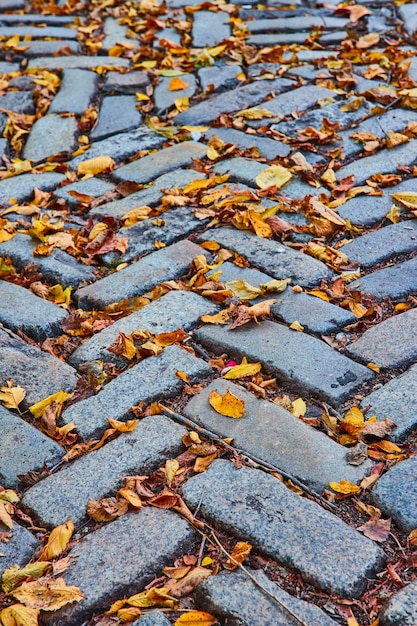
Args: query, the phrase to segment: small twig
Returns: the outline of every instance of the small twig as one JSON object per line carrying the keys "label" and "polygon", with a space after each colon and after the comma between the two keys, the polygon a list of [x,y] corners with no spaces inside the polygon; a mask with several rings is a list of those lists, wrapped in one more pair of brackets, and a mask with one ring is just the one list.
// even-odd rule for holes
{"label": "small twig", "polygon": [[196,343],[192,341],[187,341],[188,345],[194,349],[203,359],[207,361],[211,360],[211,358],[207,352],[197,344]]}
{"label": "small twig", "polygon": [[200,548],[197,562],[197,566],[200,566],[202,561],[204,549],[205,548],[206,538],[207,537],[203,536]]}
{"label": "small twig", "polygon": [[200,509],[202,502],[204,494],[205,489],[205,485],[203,485],[198,503],[196,508],[193,514],[194,518],[196,517]]}

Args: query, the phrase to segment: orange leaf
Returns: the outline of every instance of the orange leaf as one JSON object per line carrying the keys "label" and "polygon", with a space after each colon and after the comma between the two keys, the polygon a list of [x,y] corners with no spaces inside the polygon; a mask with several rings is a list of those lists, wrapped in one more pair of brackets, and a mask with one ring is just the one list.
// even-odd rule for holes
{"label": "orange leaf", "polygon": [[342,497],[347,497],[355,494],[360,491],[360,487],[353,483],[349,481],[342,480],[338,483],[334,482],[328,482],[331,489],[337,493],[342,495]]}
{"label": "orange leaf", "polygon": [[178,77],[174,77],[170,82],[169,87],[169,91],[174,91],[183,90],[189,88],[189,84]]}
{"label": "orange leaf", "polygon": [[199,611],[190,611],[185,613],[184,613],[178,618],[174,624],[174,626],[211,626],[217,623],[217,618],[210,614],[205,612]]}
{"label": "orange leaf", "polygon": [[225,568],[232,571],[236,569],[249,555],[252,549],[252,545],[248,543],[244,542],[237,542],[232,551],[231,556],[224,564]]}
{"label": "orange leaf", "polygon": [[379,42],[380,38],[379,34],[377,33],[370,33],[361,37],[360,37],[356,43],[356,47],[359,49],[366,49],[371,47],[375,45]]}
{"label": "orange leaf", "polygon": [[226,392],[223,396],[214,390],[210,392],[209,402],[216,412],[222,415],[234,418],[241,418],[245,412],[245,406],[244,401],[241,400],[228,390]]}

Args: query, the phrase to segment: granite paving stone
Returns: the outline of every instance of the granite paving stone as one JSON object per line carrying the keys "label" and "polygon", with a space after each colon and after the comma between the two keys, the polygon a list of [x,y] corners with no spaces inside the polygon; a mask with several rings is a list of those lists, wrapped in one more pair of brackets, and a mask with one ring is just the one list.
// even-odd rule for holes
{"label": "granite paving stone", "polygon": [[295,494],[274,477],[261,471],[244,467],[237,469],[230,461],[218,460],[213,462],[207,471],[188,480],[182,487],[183,497],[192,509],[200,503],[200,515],[210,521],[214,520],[226,530],[251,543],[253,547],[277,560],[283,565],[299,571],[305,580],[331,593],[335,593],[346,598],[359,597],[366,587],[367,579],[375,575],[384,562],[384,553],[376,544],[313,502]]}
{"label": "granite paving stone", "polygon": [[61,323],[68,314],[64,309],[53,303],[43,299],[37,296],[29,290],[9,282],[0,279],[0,290],[1,294],[0,305],[0,322],[13,331],[21,330],[36,341],[42,341],[49,336],[56,336],[62,333]]}
{"label": "granite paving stone", "polygon": [[111,72],[106,74],[104,78],[104,82],[101,90],[106,93],[113,92],[127,94],[134,94],[138,91],[143,91],[150,82],[149,78],[146,72],[140,71],[132,71],[127,73]]}
{"label": "granite paving stone", "polygon": [[214,615],[228,624],[237,624],[244,626],[294,626],[294,619],[283,607],[287,607],[307,624],[316,624],[322,626],[334,626],[336,622],[320,609],[312,604],[290,595],[276,584],[268,579],[263,570],[252,570],[248,568],[251,574],[262,587],[266,589],[283,604],[275,602],[259,589],[255,585],[246,574],[238,570],[231,572],[223,571],[215,576],[211,576],[201,583],[194,592],[194,598],[198,607]]}
{"label": "granite paving stone", "polygon": [[222,246],[241,254],[255,267],[263,271],[274,278],[278,279],[291,278],[294,284],[299,284],[303,286],[312,286],[319,284],[321,280],[329,280],[334,273],[321,262],[313,258],[273,240],[265,239],[260,240],[258,236],[249,232],[225,227],[216,229],[209,230],[199,237],[199,241],[215,240]]}
{"label": "granite paving stone", "polygon": [[118,272],[112,274],[92,284],[77,290],[74,294],[79,307],[90,309],[97,308],[102,309],[109,304],[143,294],[160,283],[169,280],[175,279],[186,273],[192,260],[198,255],[203,253],[202,248],[187,240],[185,240],[154,252]]}
{"label": "granite paving stone", "polygon": [[356,280],[350,284],[351,288],[360,290],[364,293],[370,293],[374,295],[379,299],[387,298],[398,299],[408,296],[417,290],[417,258],[413,258],[408,261],[381,269]]}
{"label": "granite paving stone", "polygon": [[23,158],[36,162],[42,161],[48,157],[63,152],[65,153],[72,152],[77,146],[76,136],[78,132],[77,122],[74,117],[62,117],[56,114],[48,114],[36,121],[31,130],[23,151]]}
{"label": "granite paving stone", "polygon": [[4,385],[8,380],[13,380],[14,384],[23,387],[27,393],[23,404],[29,406],[59,391],[73,392],[77,381],[78,377],[75,369],[49,353],[42,351],[35,346],[29,345],[10,331],[0,328],[0,346],[2,357],[0,364],[0,384]]}
{"label": "granite paving stone", "polygon": [[[30,13],[22,14],[24,13],[12,14],[2,13],[0,16],[0,24],[45,24],[53,26],[62,26],[74,23],[74,17],[69,15],[40,14]],[[2,0],[2,11],[8,10],[5,5],[5,0]],[[24,8],[24,2],[17,0],[16,5],[20,4],[20,8]],[[14,0],[8,0],[13,4]]]}
{"label": "granite paving stone", "polygon": [[384,515],[392,518],[404,532],[408,533],[417,528],[417,484],[416,480],[417,466],[417,457],[415,456],[399,463],[393,467],[378,480],[371,493],[372,502],[382,511]]}
{"label": "granite paving stone", "polygon": [[236,64],[226,65],[228,64],[219,64],[221,63],[212,66],[200,68],[197,73],[201,87],[204,91],[211,89],[215,91],[221,91],[235,88],[239,83],[237,76],[243,71],[241,66]]}
{"label": "granite paving stone", "polygon": [[205,155],[206,151],[206,147],[202,144],[192,141],[187,141],[182,143],[173,145],[158,152],[150,154],[117,169],[113,173],[114,178],[119,181],[128,180],[140,183],[146,183],[171,170],[192,164],[193,159],[198,159]]}
{"label": "granite paving stone", "polygon": [[14,26],[0,26],[0,37],[5,37],[9,38],[17,34],[20,38],[29,37],[35,39],[47,37],[59,39],[64,39],[75,40],[77,37],[77,30],[72,28],[55,26],[50,26],[43,28],[39,26]]}
{"label": "granite paving stone", "polygon": [[28,114],[34,115],[35,111],[35,108],[31,91],[20,91],[18,92],[9,92],[4,95],[0,97],[0,109],[11,110],[17,113]]}
{"label": "granite paving stone", "polygon": [[231,36],[231,28],[229,24],[229,14],[224,11],[212,12],[203,10],[194,13],[193,24],[191,33],[193,46],[197,48],[212,47]]}
{"label": "granite paving stone", "polygon": [[0,576],[7,569],[15,565],[23,567],[32,559],[34,551],[38,547],[39,543],[35,536],[24,527],[14,522],[12,531],[9,531],[3,526],[0,527],[0,532],[8,532],[12,535],[8,542],[2,542],[0,545]]}
{"label": "granite paving stone", "polygon": [[90,134],[90,139],[93,141],[106,138],[106,137],[137,128],[141,123],[142,117],[136,107],[137,101],[134,95],[117,95],[115,96],[106,96],[103,100],[101,104],[98,120],[96,125]]}
{"label": "granite paving stone", "polygon": [[259,162],[258,161],[241,157],[235,157],[222,160],[215,164],[213,170],[216,174],[220,174],[222,175],[227,173],[231,174],[229,180],[236,182],[241,182],[253,187],[257,187],[255,178],[268,167],[268,164]]}
{"label": "granite paving stone", "polygon": [[379,421],[387,418],[391,419],[396,425],[390,436],[390,440],[399,441],[404,440],[411,432],[417,428],[417,417],[415,412],[415,408],[417,399],[417,365],[414,365],[403,374],[391,380],[383,386],[364,398],[361,403],[363,410],[368,409],[367,416],[376,415]]}
{"label": "granite paving stone", "polygon": [[70,519],[77,527],[87,519],[86,506],[90,499],[99,500],[103,497],[113,496],[122,485],[123,476],[151,474],[168,459],[175,457],[180,453],[182,446],[181,438],[187,431],[164,416],[151,416],[140,421],[135,430],[129,433],[121,433],[118,438],[105,445],[101,448],[68,464],[57,473],[53,474],[31,487],[24,495],[23,504],[34,513],[39,521],[47,527],[54,527]]}
{"label": "granite paving stone", "polygon": [[58,113],[71,112],[80,115],[88,108],[97,88],[98,79],[98,75],[92,71],[77,69],[65,69],[63,73],[61,85],[57,94],[54,98],[47,113]]}
{"label": "granite paving stone", "polygon": [[45,191],[51,191],[65,179],[65,176],[56,172],[48,172],[40,174],[28,173],[22,174],[16,177],[7,178],[0,181],[0,208],[6,208],[15,203],[8,200],[13,197],[19,203],[25,200],[31,199],[35,188]]}
{"label": "granite paving stone", "polygon": [[133,626],[170,626],[170,623],[161,610],[154,610],[147,612],[144,616],[140,618],[131,625]]}
{"label": "granite paving stone", "polygon": [[397,368],[409,365],[417,359],[417,338],[414,330],[417,319],[417,309],[412,309],[403,313],[394,316],[370,328],[355,342],[350,344],[346,350],[349,355],[362,361],[375,363],[381,368]]}
{"label": "granite paving stone", "polygon": [[128,363],[124,358],[106,350],[115,341],[120,331],[127,335],[135,330],[142,329],[148,330],[156,335],[165,332],[172,332],[180,328],[187,331],[195,327],[201,315],[212,314],[218,311],[218,306],[210,301],[195,293],[183,291],[170,291],[162,297],[139,310],[117,321],[94,335],[75,350],[69,360],[70,364],[77,368],[83,362],[99,359],[106,361]]}
{"label": "granite paving stone", "polygon": [[178,554],[187,553],[192,547],[196,539],[196,532],[185,520],[171,511],[149,508],[136,512],[129,513],[91,533],[69,552],[69,557],[76,561],[65,573],[66,584],[79,586],[86,599],[78,603],[68,605],[56,612],[43,616],[46,625],[51,626],[58,623],[62,626],[78,626],[95,613],[102,612],[109,609],[113,601],[139,592],[157,576],[161,575],[162,568],[172,564]]}
{"label": "granite paving stone", "polygon": [[265,47],[274,45],[295,44],[303,45],[309,37],[309,33],[305,32],[286,32],[288,33],[258,34],[252,34],[247,39],[247,43],[250,45]]}
{"label": "granite paving stone", "polygon": [[230,128],[215,128],[205,132],[204,134],[207,140],[215,135],[226,143],[230,143],[243,150],[254,147],[257,148],[261,156],[265,156],[268,160],[272,160],[278,157],[286,157],[290,152],[290,147],[282,142],[265,137],[249,134]]}
{"label": "granite paving stone", "polygon": [[322,341],[312,336],[292,330],[283,325],[268,321],[264,321],[258,326],[252,323],[239,327],[232,331],[225,327],[206,325],[195,332],[195,337],[203,346],[217,354],[223,350],[232,357],[247,357],[249,361],[261,361],[267,373],[277,377],[278,384],[285,384],[299,393],[312,394],[316,397],[325,399],[333,404],[343,402],[363,383],[373,377],[372,371],[339,353]]}
{"label": "granite paving stone", "polygon": [[386,190],[382,196],[378,196],[358,195],[338,207],[338,214],[344,219],[348,219],[353,224],[367,227],[384,220],[391,207],[393,202]]}
{"label": "granite paving stone", "polygon": [[[388,602],[379,615],[379,622],[380,626],[414,626],[417,622],[417,581],[415,580],[393,595]],[[411,5],[415,7],[417,5]]]}
{"label": "granite paving stone", "polygon": [[183,74],[178,78],[189,86],[185,88],[171,91],[170,88],[172,78],[166,77],[160,77],[159,81],[154,90],[153,98],[156,107],[159,112],[164,111],[174,105],[175,100],[179,98],[184,98],[186,97],[191,98],[195,93],[197,89],[197,84],[195,76],[192,74]]}
{"label": "granite paving stone", "polygon": [[272,81],[263,80],[261,81],[255,81],[247,85],[240,86],[226,93],[218,94],[213,97],[192,106],[187,110],[181,113],[175,118],[175,122],[180,125],[195,125],[208,123],[214,121],[221,113],[229,113],[241,110],[258,104],[267,97],[270,92],[278,93],[290,88],[293,82],[285,78],[279,78]]}
{"label": "granite paving stone", "polygon": [[25,58],[29,58],[38,57],[39,55],[52,56],[61,54],[66,55],[69,51],[73,54],[76,54],[80,49],[78,42],[71,40],[64,40],[53,40],[49,41],[45,40],[35,40],[27,42],[24,42],[25,52]]}
{"label": "granite paving stone", "polygon": [[297,32],[302,30],[309,31],[318,26],[322,26],[328,29],[342,30],[348,24],[348,20],[340,18],[321,15],[313,16],[302,16],[279,18],[260,19],[249,22],[248,27],[251,33],[293,31]]}
{"label": "granite paving stone", "polygon": [[[371,463],[367,462],[358,467],[350,466],[346,458],[346,449],[322,433],[309,426],[286,410],[266,400],[258,399],[243,388],[226,379],[217,379],[202,391],[193,396],[183,411],[184,415],[210,431],[214,432],[222,438],[231,437],[235,447],[264,460],[278,468],[294,476],[320,493],[327,488],[330,481],[348,480],[357,483],[370,471]],[[212,390],[224,395],[228,390],[245,403],[245,415],[237,420],[231,420],[212,409],[209,403],[209,396]]]}
{"label": "granite paving stone", "polygon": [[4,487],[13,489],[21,485],[19,476],[34,470],[40,470],[45,464],[50,468],[62,459],[65,450],[57,443],[20,417],[0,406],[0,423],[1,427],[0,450],[0,484]]}
{"label": "granite paving stone", "polygon": [[118,20],[109,17],[104,20],[103,31],[105,36],[102,42],[103,46],[103,50],[108,51],[119,43],[138,44],[134,39],[127,39],[126,34],[127,26],[119,23]]}
{"label": "granite paving stone", "polygon": [[78,193],[88,195],[94,198],[97,198],[103,195],[104,193],[112,191],[115,187],[114,184],[98,178],[94,177],[76,182],[57,189],[54,192],[54,196],[58,198],[63,198],[70,207],[76,207],[78,203],[77,199],[69,194],[70,191],[74,191]]}
{"label": "granite paving stone", "polygon": [[398,7],[398,13],[404,24],[404,28],[411,37],[417,29],[417,4],[411,3],[404,6]]}
{"label": "granite paving stone", "polygon": [[107,426],[107,418],[111,417],[120,420],[126,420],[130,415],[131,407],[142,402],[149,404],[155,400],[174,397],[183,391],[184,383],[177,375],[177,371],[183,371],[188,375],[192,384],[210,376],[212,372],[211,367],[201,359],[196,358],[185,350],[177,346],[170,346],[160,354],[141,361],[121,374],[110,382],[96,395],[72,405],[62,413],[62,418],[65,424],[74,421],[77,427],[77,431],[82,439],[88,440],[102,433]]}
{"label": "granite paving stone", "polygon": [[86,56],[78,55],[80,56],[47,57],[43,56],[35,59],[31,59],[28,64],[28,69],[32,69],[39,68],[51,70],[68,69],[76,68],[83,69],[92,69],[100,66],[104,66],[114,68],[123,67],[129,67],[129,60],[124,58],[105,56],[95,57],[97,56]]}
{"label": "granite paving stone", "polygon": [[54,248],[49,256],[34,256],[33,251],[37,243],[26,235],[18,233],[14,238],[6,242],[0,244],[0,256],[6,257],[10,257],[16,269],[21,270],[29,263],[34,263],[38,266],[40,271],[44,278],[53,284],[60,283],[64,287],[70,286],[76,287],[81,283],[93,280],[95,275],[92,267],[87,266],[77,262],[76,259],[64,251]]}
{"label": "granite paving stone", "polygon": [[[0,74],[6,74],[18,71],[19,67],[19,64],[5,61],[0,61]],[[5,16],[0,16],[3,17]]]}

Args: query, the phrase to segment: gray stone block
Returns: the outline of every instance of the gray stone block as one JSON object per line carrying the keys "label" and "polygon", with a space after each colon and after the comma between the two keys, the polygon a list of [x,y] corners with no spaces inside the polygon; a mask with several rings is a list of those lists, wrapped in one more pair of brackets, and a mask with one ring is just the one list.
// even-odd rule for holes
{"label": "gray stone block", "polygon": [[[14,24],[18,23],[21,24],[45,24],[53,26],[62,26],[74,23],[74,17],[69,15],[61,16],[63,15],[26,13],[10,14],[2,13],[0,17],[0,24]],[[24,3],[20,0],[2,0],[2,11],[10,10],[6,8],[6,4],[20,4],[20,9],[24,8]]]}
{"label": "gray stone block", "polygon": [[359,597],[366,587],[368,578],[376,573],[384,561],[384,553],[376,544],[313,502],[295,494],[276,478],[261,471],[244,467],[237,469],[230,461],[218,460],[213,462],[207,471],[188,480],[182,487],[184,499],[192,509],[200,503],[200,515],[242,539],[250,542],[254,548],[275,559],[284,566],[297,570],[306,581],[345,598]]}
{"label": "gray stone block", "polygon": [[193,24],[191,36],[192,36],[193,47],[199,48],[210,47],[214,46],[225,39],[228,39],[231,35],[231,28],[229,24],[229,14],[223,11],[213,12],[201,10],[193,14]]}
{"label": "gray stone block", "polygon": [[[28,64],[28,69],[32,69],[39,68],[53,70],[78,68],[79,69],[90,69],[101,66],[104,66],[112,68],[122,68],[129,67],[130,63],[128,59],[116,57],[98,56],[81,56],[49,57],[45,57],[45,56],[30,60]],[[73,32],[76,33],[75,29]]]}
{"label": "gray stone block", "polygon": [[[390,599],[379,615],[379,622],[380,626],[414,626],[417,622],[417,580],[415,580],[404,588],[394,594]],[[417,29],[417,15],[414,23]],[[417,13],[417,5],[410,5],[414,7]]]}
{"label": "gray stone block", "polygon": [[33,470],[40,470],[45,463],[50,468],[61,459],[66,451],[54,441],[19,417],[0,406],[0,425],[1,429],[0,448],[0,484],[6,488],[15,488],[21,484],[18,476]]}
{"label": "gray stone block", "polygon": [[29,290],[14,284],[0,280],[0,291],[1,295],[0,304],[0,322],[13,331],[21,330],[26,334],[37,341],[42,341],[49,336],[56,336],[62,333],[61,323],[67,314],[62,308],[48,301],[38,297]]}
{"label": "gray stone block", "polygon": [[78,42],[71,40],[64,40],[54,40],[50,41],[44,40],[35,40],[22,43],[26,49],[24,54],[26,59],[40,56],[55,56],[60,54],[65,55],[69,50],[72,54],[76,54],[81,50]]}
{"label": "gray stone block", "polygon": [[232,89],[238,86],[239,82],[237,75],[243,71],[240,65],[233,64],[231,65],[218,64],[212,66],[200,68],[197,72],[201,87],[205,91],[209,89],[216,91],[222,91],[228,89]]}
{"label": "gray stone block", "polygon": [[415,479],[417,470],[417,457],[412,457],[399,463],[393,467],[378,480],[371,494],[372,501],[385,515],[393,518],[393,519],[404,532],[408,533],[417,528],[417,483]]}
{"label": "gray stone block", "polygon": [[[199,393],[193,396],[183,411],[184,415],[223,438],[231,436],[235,447],[264,460],[278,468],[290,474],[319,492],[328,487],[330,481],[348,480],[352,482],[359,482],[371,468],[371,463],[367,462],[358,467],[350,466],[346,459],[346,449],[322,433],[309,426],[286,410],[266,400],[260,400],[240,386],[224,379],[217,379]],[[245,404],[245,415],[239,419],[231,419],[216,412],[209,404],[209,395],[213,390],[223,395],[229,390]]]}
{"label": "gray stone block", "polygon": [[[19,64],[17,63],[13,63],[4,61],[0,61],[0,74],[8,74],[10,73],[19,71]],[[3,21],[4,15],[1,16],[1,21]]]}
{"label": "gray stone block", "polygon": [[410,295],[417,290],[417,258],[413,258],[408,261],[376,271],[350,283],[350,288],[357,289],[365,293],[371,293],[379,299],[388,298],[395,299],[399,299]]}
{"label": "gray stone block", "polygon": [[72,117],[64,117],[54,114],[48,114],[37,120],[33,126],[23,150],[23,158],[36,162],[42,161],[48,157],[62,152],[66,153],[71,152],[77,147],[76,136],[78,132],[77,121]]}
{"label": "gray stone block", "polygon": [[6,208],[14,203],[9,201],[9,198],[13,198],[19,203],[32,197],[35,188],[45,191],[51,191],[65,179],[64,175],[54,172],[48,172],[50,173],[38,174],[26,173],[19,176],[13,177],[0,181],[0,208]]}
{"label": "gray stone block", "polygon": [[349,345],[346,350],[349,355],[362,361],[375,363],[381,368],[398,368],[408,365],[417,359],[417,337],[415,331],[417,320],[417,309],[412,309],[387,319],[379,324],[368,329],[356,342]]}
{"label": "gray stone block", "polygon": [[204,145],[197,142],[188,141],[182,143],[173,145],[158,152],[150,154],[119,168],[113,172],[113,176],[118,180],[128,180],[140,183],[146,183],[171,170],[192,164],[193,159],[198,159],[205,155],[207,149]]}
{"label": "gray stone block", "polygon": [[98,79],[98,75],[92,71],[77,69],[67,69],[63,71],[63,76],[60,88],[57,94],[54,98],[47,113],[56,113],[71,112],[80,115],[88,108],[97,88]]}
{"label": "gray stone block", "polygon": [[18,35],[22,39],[27,36],[36,39],[50,38],[75,40],[77,37],[77,30],[75,29],[65,27],[53,26],[49,25],[44,27],[38,26],[18,26],[15,25],[11,26],[0,26],[0,37],[10,38],[14,35]]}
{"label": "gray stone block", "polygon": [[393,441],[402,441],[415,429],[417,429],[417,416],[415,410],[417,399],[417,365],[413,365],[408,371],[398,377],[391,380],[382,387],[364,398],[361,404],[363,409],[369,407],[368,412],[369,416],[375,414],[378,419],[382,420],[389,417],[396,425],[390,437]]}
{"label": "gray stone block", "polygon": [[107,73],[104,79],[104,83],[102,89],[103,93],[116,92],[120,92],[124,94],[130,94],[134,95],[137,91],[143,91],[150,82],[149,78],[146,72],[138,71],[132,71],[128,73],[123,73],[113,72]]}
{"label": "gray stone block", "polygon": [[187,88],[179,90],[170,91],[170,85],[173,78],[164,77],[160,77],[159,81],[154,90],[153,98],[156,108],[160,111],[164,111],[174,105],[175,100],[178,98],[192,97],[195,93],[197,89],[197,84],[195,76],[192,74],[185,74],[180,76],[181,80],[189,85]]}
{"label": "gray stone block", "polygon": [[186,331],[192,330],[202,315],[215,313],[219,307],[210,301],[197,294],[184,291],[170,291],[165,295],[136,312],[115,322],[90,338],[74,351],[70,357],[69,361],[74,367],[78,367],[81,363],[98,359],[108,362],[121,363],[125,365],[127,361],[122,357],[116,355],[106,349],[115,341],[120,331],[127,335],[135,330],[141,329],[148,330],[154,334],[174,331],[180,328]]}
{"label": "gray stone block", "polygon": [[144,419],[138,424],[135,430],[129,433],[121,433],[119,437],[101,448],[86,455],[65,466],[58,472],[49,476],[26,491],[22,503],[35,514],[42,524],[48,527],[54,527],[70,519],[77,527],[87,519],[86,507],[90,499],[99,500],[104,497],[115,495],[116,491],[122,487],[123,476],[151,474],[168,459],[178,456],[182,447],[181,437],[186,433],[185,429],[164,416],[152,416]]}
{"label": "gray stone block", "polygon": [[75,191],[79,193],[88,195],[97,198],[101,196],[105,193],[113,190],[115,186],[113,184],[101,179],[93,177],[67,185],[54,191],[54,195],[59,198],[63,198],[70,207],[77,207],[78,203],[77,199],[70,195],[69,191]]}
{"label": "gray stone block", "polygon": [[[25,528],[14,522],[13,524],[13,528],[10,532],[12,536],[7,543],[2,542],[0,546],[0,551],[1,555],[0,560],[0,577],[5,570],[15,565],[23,567],[32,559],[33,554],[39,543],[35,537]],[[2,527],[2,532],[6,531],[6,527]]]}
{"label": "gray stone block", "polygon": [[208,377],[213,373],[210,366],[202,360],[193,356],[185,350],[177,346],[169,346],[160,355],[147,358],[122,373],[110,382],[96,395],[72,405],[62,413],[63,423],[76,422],[77,431],[82,439],[87,440],[101,434],[107,426],[107,416],[120,420],[126,420],[130,415],[131,407],[142,402],[149,404],[156,400],[171,398],[181,393],[185,383],[176,374],[177,370],[185,372],[193,383]]}
{"label": "gray stone block", "polygon": [[[414,33],[417,29],[417,4],[411,3],[404,6],[400,6],[398,9],[399,17],[404,21],[404,27],[408,34],[412,37]],[[416,65],[414,64],[412,69],[413,73],[417,73],[415,69]],[[410,72],[411,78],[412,76]]]}
{"label": "gray stone block", "polygon": [[196,538],[196,534],[192,527],[182,518],[170,511],[148,507],[138,512],[129,513],[91,533],[74,548],[70,551],[69,556],[76,561],[65,573],[66,585],[77,585],[86,598],[80,602],[68,605],[59,611],[43,615],[46,626],[53,626],[58,623],[62,626],[78,626],[95,613],[100,613],[108,609],[113,601],[139,592],[160,573],[163,567],[171,565],[177,556],[189,552]]}
{"label": "gray stone block", "polygon": [[16,113],[27,114],[35,114],[35,108],[31,91],[20,91],[18,92],[10,92],[0,97],[0,109],[12,110]]}
{"label": "gray stone block", "polygon": [[298,32],[303,30],[307,32],[318,26],[326,29],[343,30],[349,20],[335,17],[331,17],[323,15],[299,15],[292,17],[260,19],[249,22],[249,30],[253,33],[282,32]]}
{"label": "gray stone block", "polygon": [[278,279],[291,278],[294,284],[299,284],[305,286],[313,286],[319,284],[321,280],[329,280],[334,273],[319,261],[298,251],[292,249],[274,240],[260,238],[250,232],[224,227],[218,229],[206,231],[199,239],[201,241],[214,240],[222,246],[241,254],[253,265],[274,278]]}
{"label": "gray stone block", "polygon": [[278,141],[257,135],[249,134],[230,128],[214,128],[204,133],[207,139],[215,135],[225,142],[230,143],[243,150],[254,147],[258,149],[261,156],[265,156],[268,160],[272,160],[278,157],[283,157],[288,156],[290,149],[288,145]]}
{"label": "gray stone block", "polygon": [[230,176],[229,180],[245,184],[252,187],[257,187],[256,178],[260,173],[268,167],[268,164],[259,162],[258,161],[241,157],[236,157],[232,158],[226,159],[220,161],[214,165],[213,171],[217,174],[223,175],[229,172]]}
{"label": "gray stone block", "polygon": [[75,258],[63,251],[57,248],[53,249],[50,256],[44,257],[33,256],[33,250],[36,246],[36,242],[26,235],[18,233],[14,238],[6,242],[0,244],[0,256],[6,256],[10,257],[16,269],[20,270],[29,263],[35,263],[39,268],[44,278],[53,283],[61,283],[64,287],[69,286],[77,287],[82,282],[93,279],[95,275],[92,268],[77,262]]}
{"label": "gray stone block", "polygon": [[138,620],[133,623],[132,626],[170,626],[170,623],[161,610],[153,610],[148,612],[142,617]]}
{"label": "gray stone block", "polygon": [[198,607],[224,620],[226,624],[238,624],[244,626],[295,626],[294,618],[283,607],[287,607],[306,624],[316,624],[322,626],[335,626],[335,622],[320,609],[314,605],[290,595],[273,582],[269,580],[262,570],[249,570],[250,574],[255,577],[256,581],[278,599],[280,603],[274,601],[258,588],[244,572],[237,570],[232,572],[223,571],[215,576],[211,576],[201,583],[194,592],[194,598]]}
{"label": "gray stone block", "polygon": [[25,405],[29,406],[61,390],[68,392],[73,391],[77,381],[77,374],[75,370],[64,362],[48,353],[42,351],[36,347],[29,345],[11,332],[0,328],[0,348],[2,356],[0,363],[0,384],[4,385],[7,380],[13,380],[14,384],[22,386],[26,391]]}
{"label": "gray stone block", "polygon": [[137,102],[135,96],[131,95],[119,95],[115,96],[106,96],[103,100],[101,106],[97,124],[94,128],[90,135],[91,140],[94,141],[126,131],[131,130],[139,126],[142,121],[142,117],[136,107]]}
{"label": "gray stone block", "polygon": [[75,292],[75,297],[80,307],[89,309],[98,308],[104,308],[109,304],[140,295],[162,282],[178,278],[187,271],[192,260],[198,255],[203,253],[201,248],[188,240],[184,240],[173,245],[156,251],[134,263],[122,270],[114,273],[90,285],[83,287]]}
{"label": "gray stone block", "polygon": [[278,384],[286,384],[295,391],[312,395],[326,400],[333,404],[337,404],[347,399],[364,382],[373,376],[372,371],[345,357],[317,338],[290,329],[280,324],[264,320],[259,326],[252,323],[239,327],[232,331],[225,327],[206,325],[195,332],[195,337],[207,348],[217,354],[227,352],[230,356],[247,357],[249,361],[262,361],[266,372],[278,378]]}
{"label": "gray stone block", "polygon": [[107,51],[119,43],[138,44],[134,39],[128,39],[126,36],[127,26],[119,23],[119,21],[108,16],[104,21],[103,31],[105,35],[103,42],[103,50]]}

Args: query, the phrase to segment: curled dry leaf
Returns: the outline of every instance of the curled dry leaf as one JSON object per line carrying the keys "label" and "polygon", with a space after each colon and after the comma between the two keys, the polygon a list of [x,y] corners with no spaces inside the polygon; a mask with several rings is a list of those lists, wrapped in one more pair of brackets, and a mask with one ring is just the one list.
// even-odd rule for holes
{"label": "curled dry leaf", "polygon": [[178,580],[172,579],[166,583],[165,587],[173,597],[177,598],[181,598],[190,594],[200,583],[211,575],[212,571],[204,567],[198,566],[193,569],[180,579]]}
{"label": "curled dry leaf", "polygon": [[14,565],[3,572],[1,588],[3,592],[7,594],[11,593],[16,586],[23,580],[29,578],[37,579],[41,577],[50,566],[50,562],[41,561],[37,561],[34,563],[30,563],[21,569],[18,565]]}
{"label": "curled dry leaf", "polygon": [[[53,402],[57,403],[62,406],[63,403],[71,398],[73,394],[71,393],[67,393],[63,391],[60,391],[47,397],[35,404],[29,407],[31,414],[37,419],[42,417],[44,413],[46,408]],[[60,412],[59,410],[58,416]]]}
{"label": "curled dry leaf", "polygon": [[227,569],[231,571],[235,570],[238,566],[240,564],[244,562],[251,552],[252,546],[251,544],[244,542],[237,542],[232,551],[231,556],[225,563],[224,566]]}
{"label": "curled dry leaf", "polygon": [[111,521],[123,515],[127,512],[129,504],[124,498],[119,500],[113,497],[105,498],[99,501],[91,500],[87,502],[87,513],[94,521],[103,522]]}
{"label": "curled dry leaf", "polygon": [[245,412],[245,404],[243,400],[241,400],[231,392],[228,389],[224,395],[219,394],[216,390],[212,390],[209,396],[209,402],[213,409],[218,413],[225,416],[235,418],[241,418]]}
{"label": "curled dry leaf", "polygon": [[344,480],[341,480],[339,483],[335,482],[329,482],[329,485],[333,491],[335,491],[337,495],[336,497],[341,498],[352,496],[360,491],[360,487],[352,482]]}
{"label": "curled dry leaf", "polygon": [[13,505],[10,503],[0,501],[0,522],[5,525],[9,529],[13,529],[13,521],[11,515],[14,511]]}
{"label": "curled dry leaf", "polygon": [[78,166],[77,172],[79,176],[91,177],[104,172],[109,172],[114,168],[115,164],[114,160],[109,156],[101,156],[90,159],[80,162]]}
{"label": "curled dry leaf", "polygon": [[217,618],[207,612],[197,611],[192,610],[184,613],[175,621],[174,626],[211,626],[217,623]]}
{"label": "curled dry leaf", "polygon": [[47,544],[44,547],[39,557],[40,560],[51,560],[63,552],[66,548],[71,538],[74,531],[74,526],[73,521],[69,520],[63,524],[58,526],[51,531]]}
{"label": "curled dry leaf", "polygon": [[381,518],[378,519],[370,520],[361,526],[356,529],[361,532],[366,536],[371,539],[378,542],[384,542],[388,537],[390,533],[391,522],[391,518],[385,520]]}
{"label": "curled dry leaf", "polygon": [[236,365],[229,368],[226,372],[222,371],[222,377],[229,380],[230,379],[232,380],[246,377],[255,375],[261,371],[262,365],[260,362],[256,363],[248,363],[246,357],[243,357],[240,365]]}
{"label": "curled dry leaf", "polygon": [[70,603],[80,601],[84,597],[78,587],[74,586],[67,586],[63,578],[46,577],[36,581],[24,583],[15,591],[12,594],[19,602],[33,609],[40,609],[44,611],[55,611]]}
{"label": "curled dry leaf", "polygon": [[26,391],[22,387],[18,386],[13,386],[13,381],[11,380],[6,381],[6,386],[1,387],[0,392],[0,400],[6,408],[18,410],[20,404],[26,396]]}
{"label": "curled dry leaf", "polygon": [[38,626],[38,618],[40,611],[20,604],[15,604],[0,611],[0,621],[3,626]]}
{"label": "curled dry leaf", "polygon": [[149,608],[155,606],[164,607],[173,609],[177,607],[179,601],[171,595],[168,589],[164,587],[158,588],[154,587],[146,591],[133,595],[127,599],[126,603],[137,608]]}

